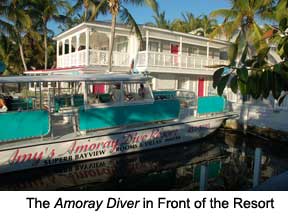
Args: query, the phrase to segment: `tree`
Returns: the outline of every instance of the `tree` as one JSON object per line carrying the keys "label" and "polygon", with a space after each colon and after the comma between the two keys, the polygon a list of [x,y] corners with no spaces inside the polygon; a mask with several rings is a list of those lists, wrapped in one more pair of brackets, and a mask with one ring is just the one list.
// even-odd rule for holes
{"label": "tree", "polygon": [[40,32],[41,31],[42,31],[44,39],[44,47],[45,53],[44,66],[45,70],[47,69],[48,59],[48,45],[47,40],[48,34],[50,30],[48,28],[48,22],[51,21],[62,23],[68,18],[60,13],[63,11],[67,11],[70,9],[70,5],[64,0],[31,0],[32,4],[31,3],[30,13],[33,18],[34,21],[38,24]]}
{"label": "tree", "polygon": [[12,74],[16,74],[20,72],[18,71],[23,71],[23,65],[21,64],[21,60],[19,57],[18,53],[19,51],[15,45],[15,42],[10,39],[3,34],[0,34],[0,60],[6,65],[6,69],[3,73],[7,75]]}
{"label": "tree", "polygon": [[196,18],[191,12],[185,12],[187,13],[182,13],[183,20],[185,24],[186,33],[188,33],[201,27],[201,21],[199,17]]}
{"label": "tree", "polygon": [[92,11],[91,18],[96,17],[100,10],[102,6],[106,4],[111,15],[112,15],[111,34],[111,39],[109,45],[108,66],[108,71],[112,71],[112,55],[114,44],[115,37],[116,19],[119,14],[123,23],[131,25],[132,29],[133,29],[140,39],[142,39],[141,32],[135,20],[126,7],[124,7],[125,4],[129,4],[138,6],[142,6],[144,4],[148,5],[150,7],[155,11],[159,10],[158,9],[158,4],[156,0],[136,0],[138,1],[132,0],[101,0],[98,5],[96,9]]}
{"label": "tree", "polygon": [[72,14],[79,13],[82,9],[83,6],[84,8],[84,15],[79,17],[79,14],[78,16],[81,20],[86,21],[94,21],[99,13],[99,12],[104,15],[107,14],[108,10],[108,4],[109,3],[105,2],[100,5],[101,1],[102,0],[77,0],[75,4],[73,5],[72,9],[69,14],[74,15]]}
{"label": "tree", "polygon": [[8,35],[17,45],[20,53],[22,63],[25,71],[27,70],[27,67],[24,55],[22,40],[22,36],[30,29],[31,25],[31,20],[27,12],[27,0],[13,0],[9,1],[7,0],[3,0],[0,5],[0,15],[1,13],[0,22],[0,28],[3,30],[4,34]]}
{"label": "tree", "polygon": [[215,29],[217,25],[217,21],[216,19],[212,19],[210,18],[206,15],[202,15],[201,17],[200,15],[200,27],[201,25],[200,29],[203,31],[200,33],[204,36],[206,36],[210,34]]}
{"label": "tree", "polygon": [[153,16],[154,21],[155,23],[155,27],[161,28],[164,29],[170,29],[170,21],[166,19],[166,14],[163,10],[163,12],[158,12],[154,15]]}
{"label": "tree", "polygon": [[[250,95],[257,100],[259,97],[267,98],[272,91],[272,96],[281,103],[286,95],[281,91],[288,91],[288,19],[287,13],[285,18],[282,18],[277,28],[271,26],[270,30],[264,34],[256,23],[255,16],[265,14],[270,11],[271,7],[279,8],[279,4],[284,3],[280,0],[275,6],[273,1],[254,1],[253,5],[251,5],[251,1],[237,1],[236,2],[231,11],[221,10],[213,14],[226,14],[226,15],[222,28],[227,31],[228,35],[238,34],[237,37],[236,42],[233,46],[233,51],[230,60],[230,64],[221,66],[214,74],[213,78],[214,82],[213,84],[217,89],[219,95],[222,95],[226,86],[229,86],[234,93],[237,93],[239,88],[242,95]],[[278,53],[282,59],[282,61],[273,65],[269,64],[267,60],[269,49],[266,42],[268,38],[278,42]],[[238,53],[238,48],[241,44],[245,46]],[[236,65],[236,59],[238,55],[238,62]],[[286,11],[288,6],[286,2]]]}
{"label": "tree", "polygon": [[186,23],[182,20],[178,18],[179,19],[174,19],[171,24],[171,30],[180,32],[187,33],[187,30]]}

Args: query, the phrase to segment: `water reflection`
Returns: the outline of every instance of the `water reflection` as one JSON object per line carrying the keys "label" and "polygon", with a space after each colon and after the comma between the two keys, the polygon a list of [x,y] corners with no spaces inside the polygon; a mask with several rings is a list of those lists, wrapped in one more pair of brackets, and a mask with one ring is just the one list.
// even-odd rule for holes
{"label": "water reflection", "polygon": [[[288,169],[288,145],[269,142],[253,137],[246,137],[230,132],[218,131],[216,134],[200,141],[191,143],[183,144],[145,152],[100,160],[91,161],[62,166],[58,166],[2,175],[0,186],[0,190],[200,190],[248,190],[273,176],[280,174]],[[257,155],[255,161],[255,149],[262,154]]]}

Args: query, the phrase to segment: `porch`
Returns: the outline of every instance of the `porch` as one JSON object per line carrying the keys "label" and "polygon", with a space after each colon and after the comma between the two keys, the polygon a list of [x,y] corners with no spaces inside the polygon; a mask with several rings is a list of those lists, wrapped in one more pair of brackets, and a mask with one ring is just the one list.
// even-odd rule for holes
{"label": "porch", "polygon": [[[93,26],[84,26],[87,28],[81,29],[81,25],[76,28],[74,33],[68,33],[63,35],[61,39],[57,39],[57,68],[66,68],[84,66],[107,66],[108,64],[109,49],[110,39],[110,30],[105,28],[101,29],[97,28]],[[129,35],[116,35],[114,42],[112,60],[112,66],[119,67],[129,67],[131,56],[127,53],[130,47],[129,42]]]}
{"label": "porch", "polygon": [[179,69],[201,69],[214,71],[216,69],[212,68],[209,68],[209,66],[218,65],[228,64],[228,60],[222,60],[217,58],[213,58],[199,55],[193,55],[189,56],[184,54],[175,54],[159,52],[146,51],[142,51],[138,53],[136,66],[139,67],[143,67],[147,69],[150,67],[172,68]]}

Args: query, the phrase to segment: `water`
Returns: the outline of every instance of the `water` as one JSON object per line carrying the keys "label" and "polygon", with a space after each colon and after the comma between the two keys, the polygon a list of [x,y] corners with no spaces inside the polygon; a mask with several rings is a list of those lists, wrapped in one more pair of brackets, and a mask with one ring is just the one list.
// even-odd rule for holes
{"label": "water", "polygon": [[[268,141],[251,136],[244,137],[243,135],[228,131],[219,130],[211,136],[196,142],[189,143],[133,154],[98,160],[38,169],[2,175],[1,177],[0,190],[198,190],[201,188],[205,190],[250,190],[253,186],[253,177],[257,172],[257,168],[254,172],[255,156],[255,150],[263,154],[258,158],[261,163],[257,164],[260,169],[260,177],[259,182],[254,176],[254,183],[260,184],[272,177],[280,174],[288,170],[288,144]],[[204,171],[207,174],[205,179]]]}

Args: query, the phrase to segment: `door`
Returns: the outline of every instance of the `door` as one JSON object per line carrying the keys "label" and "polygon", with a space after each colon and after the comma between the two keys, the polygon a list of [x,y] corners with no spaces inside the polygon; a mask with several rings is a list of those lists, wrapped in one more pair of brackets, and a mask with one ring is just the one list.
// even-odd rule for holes
{"label": "door", "polygon": [[204,95],[204,79],[202,78],[201,77],[198,81],[198,97],[203,97]]}
{"label": "door", "polygon": [[173,54],[176,56],[173,56],[172,63],[173,61],[173,66],[177,66],[178,64],[178,57],[179,49],[179,45],[175,44],[171,44],[171,48],[170,50],[171,54]]}

